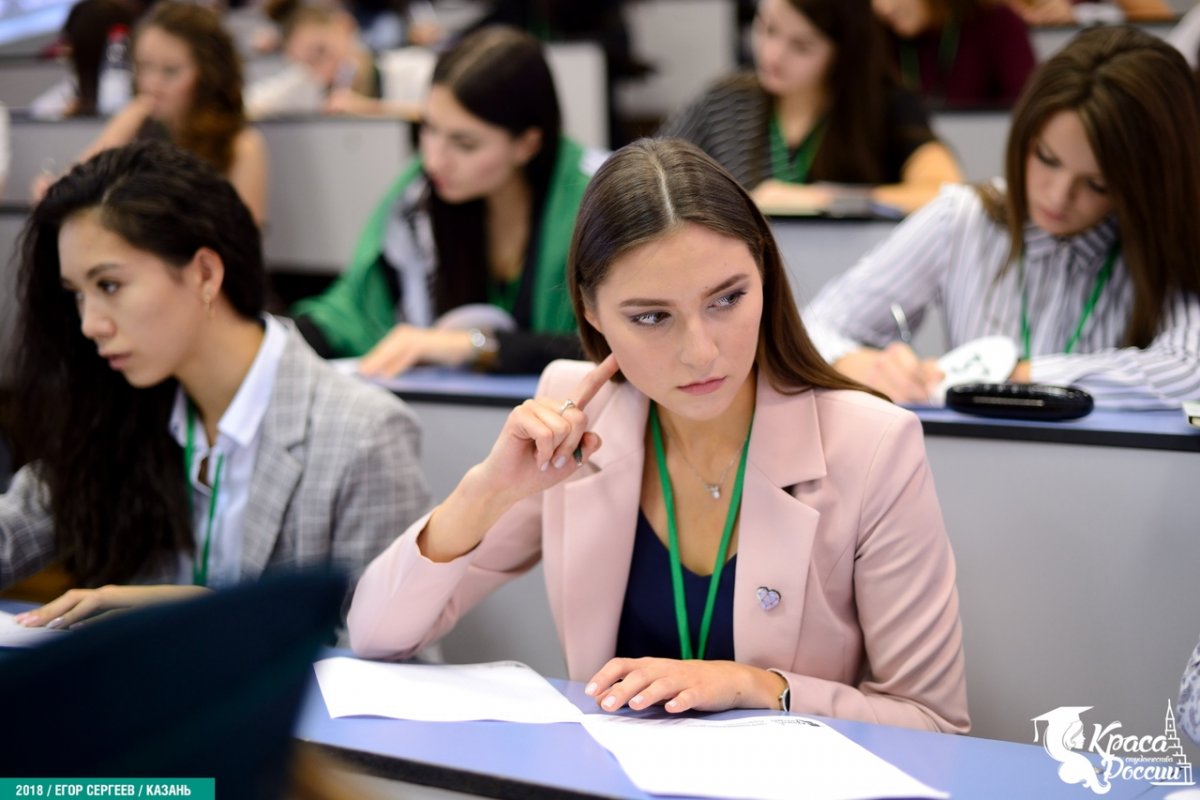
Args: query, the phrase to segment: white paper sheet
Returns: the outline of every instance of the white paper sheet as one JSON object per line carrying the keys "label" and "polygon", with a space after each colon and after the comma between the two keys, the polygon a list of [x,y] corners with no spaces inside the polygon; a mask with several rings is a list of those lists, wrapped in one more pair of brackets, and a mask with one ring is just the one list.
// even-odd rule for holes
{"label": "white paper sheet", "polygon": [[655,794],[766,800],[859,800],[882,797],[945,798],[949,795],[923,784],[821,722],[800,717],[764,716],[725,720],[687,719],[644,719],[587,714],[582,725],[603,746],[612,753],[633,782],[644,791]]}
{"label": "white paper sheet", "polygon": [[45,643],[63,635],[64,631],[42,627],[36,628],[27,628],[16,623],[13,619],[13,615],[6,612],[0,612],[0,647],[32,647]]}
{"label": "white paper sheet", "polygon": [[578,722],[584,714],[529,666],[516,662],[500,662],[466,665],[424,665],[375,662],[335,656],[315,663],[318,682],[331,717],[373,716],[430,721],[498,720],[528,723]]}

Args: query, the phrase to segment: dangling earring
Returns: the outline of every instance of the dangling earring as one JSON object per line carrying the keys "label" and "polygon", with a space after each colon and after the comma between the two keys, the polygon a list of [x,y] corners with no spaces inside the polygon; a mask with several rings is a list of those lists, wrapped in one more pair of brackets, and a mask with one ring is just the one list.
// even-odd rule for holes
{"label": "dangling earring", "polygon": [[203,299],[205,306],[205,311],[208,319],[214,319],[213,295],[209,292],[205,292]]}

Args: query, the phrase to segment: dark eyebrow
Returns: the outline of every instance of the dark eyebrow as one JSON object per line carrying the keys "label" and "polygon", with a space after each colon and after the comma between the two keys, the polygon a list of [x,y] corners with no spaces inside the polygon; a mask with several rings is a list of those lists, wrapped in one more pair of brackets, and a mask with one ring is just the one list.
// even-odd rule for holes
{"label": "dark eyebrow", "polygon": [[[630,298],[620,303],[618,308],[633,307],[640,307],[661,306],[670,305],[670,301],[650,298]],[[749,279],[747,275],[743,273],[730,277],[708,292],[709,297],[725,291],[741,281]]]}
{"label": "dark eyebrow", "polygon": [[[91,267],[85,274],[85,281],[89,281],[104,273],[118,269],[120,265],[110,262],[104,262]],[[63,277],[62,286],[69,288],[74,288],[72,283]]]}

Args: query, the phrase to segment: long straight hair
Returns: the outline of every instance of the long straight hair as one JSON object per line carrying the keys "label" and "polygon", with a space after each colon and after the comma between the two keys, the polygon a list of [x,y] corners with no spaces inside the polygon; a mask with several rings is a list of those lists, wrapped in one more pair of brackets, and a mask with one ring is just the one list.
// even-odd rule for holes
{"label": "long straight hair", "polygon": [[[432,85],[446,88],[466,111],[487,123],[502,128],[515,137],[534,129],[541,131],[541,149],[523,168],[532,192],[532,231],[544,206],[558,155],[561,126],[560,110],[553,79],[539,43],[535,38],[514,28],[492,27],[472,33],[438,59],[432,77]],[[487,301],[488,262],[484,199],[455,204],[444,202],[431,188],[427,196],[437,257],[436,300],[438,313],[466,304]],[[529,247],[537,247],[531,234]]]}
{"label": "long straight hair", "polygon": [[1006,152],[1006,193],[979,186],[978,191],[992,217],[1008,229],[1011,244],[1007,268],[1021,258],[1024,248],[1024,227],[1029,218],[1026,170],[1035,139],[1054,115],[1068,111],[1078,115],[1115,207],[1123,257],[1134,286],[1134,303],[1124,336],[1124,346],[1147,347],[1160,330],[1168,299],[1179,292],[1200,296],[1200,225],[1195,217],[1200,206],[1200,94],[1181,53],[1158,38],[1134,28],[1122,26],[1090,29],[1080,33],[1035,73],[1015,107]]}
{"label": "long straight hair", "polygon": [[221,292],[240,316],[257,319],[264,303],[264,275],[258,227],[231,185],[199,158],[165,142],[147,141],[100,153],[56,182],[29,217],[20,238],[19,307],[15,426],[21,453],[32,463],[45,488],[54,523],[57,556],[73,579],[85,586],[127,582],[175,554],[193,551],[180,448],[167,430],[177,385],[173,378],[151,388],[135,389],[99,358],[96,344],[82,335],[79,309],[61,282],[58,238],[63,224],[83,212],[93,211],[100,225],[137,249],[155,255],[172,270],[190,262],[201,247],[216,251],[225,268]]}
{"label": "long straight hair", "polygon": [[[811,168],[810,179],[857,183],[879,184],[886,181],[885,150],[885,122],[891,92],[896,84],[887,63],[882,29],[872,13],[870,0],[789,0],[790,6],[803,15],[833,43],[835,50],[826,80],[830,98],[827,129]],[[765,129],[758,140],[764,148],[767,138]]]}
{"label": "long straight hair", "polygon": [[215,12],[204,6],[176,0],[167,0],[156,5],[138,26],[139,36],[149,29],[156,28],[184,42],[195,65],[197,74],[191,105],[176,139],[177,144],[209,161],[223,174],[228,173],[234,160],[234,141],[246,125],[242,94],[243,82],[242,66],[231,37]]}
{"label": "long straight hair", "polygon": [[[819,354],[802,324],[779,251],[767,222],[745,190],[727,171],[697,147],[681,139],[641,139],[619,150],[605,162],[590,182],[582,201],[570,251],[569,289],[585,354],[597,363],[612,352],[604,336],[587,321],[584,310],[594,304],[597,289],[605,280],[613,263],[630,250],[668,235],[687,222],[698,224],[716,233],[745,242],[762,275],[763,309],[755,364],[776,390],[795,394],[808,388],[847,389],[874,392],[835,371]],[[686,280],[686,265],[680,265],[680,280]]]}

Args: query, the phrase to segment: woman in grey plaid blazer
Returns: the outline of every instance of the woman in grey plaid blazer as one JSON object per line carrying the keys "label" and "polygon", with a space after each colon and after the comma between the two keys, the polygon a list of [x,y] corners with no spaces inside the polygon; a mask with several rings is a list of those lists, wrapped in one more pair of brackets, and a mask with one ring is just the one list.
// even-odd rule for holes
{"label": "woman in grey plaid blazer", "polygon": [[99,154],[61,179],[34,210],[22,236],[17,381],[19,444],[28,461],[0,502],[0,587],[58,561],[81,588],[19,618],[26,625],[65,626],[104,610],[157,602],[257,577],[266,570],[329,564],[356,577],[366,564],[427,507],[430,498],[419,463],[419,428],[401,400],[336,372],[316,356],[290,326],[262,313],[264,280],[259,230],[233,188],[199,159],[164,143],[141,143]]}

